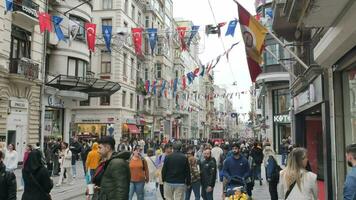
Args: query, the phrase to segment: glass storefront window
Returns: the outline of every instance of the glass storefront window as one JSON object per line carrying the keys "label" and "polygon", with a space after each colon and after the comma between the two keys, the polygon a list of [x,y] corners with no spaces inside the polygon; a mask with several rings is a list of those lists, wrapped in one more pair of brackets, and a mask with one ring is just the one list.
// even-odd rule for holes
{"label": "glass storefront window", "polygon": [[352,143],[356,143],[356,67],[351,68],[353,69],[347,71],[343,74],[344,102],[344,115],[345,135],[345,144],[347,145]]}
{"label": "glass storefront window", "polygon": [[288,89],[281,89],[279,90],[274,90],[273,93],[273,102],[274,104],[273,109],[273,113],[276,114],[284,114],[289,113],[290,103],[290,97],[291,99],[290,93]]}

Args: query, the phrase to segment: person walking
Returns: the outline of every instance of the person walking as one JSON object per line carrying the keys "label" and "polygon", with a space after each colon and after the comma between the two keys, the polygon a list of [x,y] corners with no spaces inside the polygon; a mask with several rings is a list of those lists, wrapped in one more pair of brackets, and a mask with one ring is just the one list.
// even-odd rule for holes
{"label": "person walking", "polygon": [[[221,157],[223,153],[223,151],[221,147],[220,147],[218,142],[216,142],[215,141],[214,146],[211,150],[211,155],[215,160],[217,164],[218,165],[219,165]],[[217,179],[219,177],[218,170],[217,171],[217,177],[216,175]]]}
{"label": "person walking", "polygon": [[76,161],[78,160],[78,156],[81,151],[82,147],[80,143],[78,142],[78,138],[76,137],[75,136],[70,144],[70,146],[69,148],[72,153],[72,162],[71,160],[72,172],[73,178],[75,179],[77,174],[76,165]]}
{"label": "person walking", "polygon": [[156,174],[157,180],[158,178],[159,186],[160,193],[161,195],[163,200],[165,200],[164,191],[164,184],[162,178],[162,170],[165,158],[172,153],[172,146],[169,144],[167,144],[163,146],[164,153],[156,157],[156,162],[155,160],[156,165],[158,168]]}
{"label": "person walking", "polygon": [[29,155],[28,159],[22,171],[24,182],[24,192],[22,196],[22,200],[34,200],[32,199],[41,200],[52,200],[50,192],[53,187],[53,183],[50,177],[49,173],[47,169],[44,165],[40,151],[32,151]]}
{"label": "person walking", "polygon": [[[80,154],[83,166],[84,174],[86,174],[88,170],[87,171],[86,164],[87,158],[90,151],[92,150],[90,145],[89,145],[87,140],[83,140],[82,145],[81,152]],[[99,154],[99,158],[100,160],[100,156]],[[97,145],[98,147],[98,144]]]}
{"label": "person walking", "polygon": [[14,173],[12,172],[6,171],[6,167],[3,161],[4,157],[4,152],[0,150],[0,199],[3,200],[16,200],[17,196],[17,192],[16,189],[17,187],[16,182],[16,178]]}
{"label": "person walking", "polygon": [[253,159],[252,167],[253,169],[254,180],[259,180],[260,184],[261,185],[262,185],[261,168],[261,167],[263,160],[263,151],[261,145],[257,142],[255,142],[253,147],[251,151],[251,155],[250,155]]}
{"label": "person walking", "polygon": [[149,177],[149,182],[145,184],[144,191],[144,199],[147,200],[157,200],[157,194],[156,196],[157,190],[157,186],[159,186],[155,184],[158,184],[156,173],[158,169],[155,162],[154,149],[151,148],[147,149],[147,156],[144,158],[146,162],[148,167]]}
{"label": "person walking", "polygon": [[99,147],[99,153],[101,157],[102,161],[98,167],[92,179],[93,184],[94,182],[95,195],[96,199],[105,200],[128,200],[129,198],[130,177],[131,177],[128,161],[132,153],[126,151],[118,153],[114,152],[115,150],[115,140],[110,136],[104,136],[98,141]]}
{"label": "person walking", "polygon": [[185,196],[185,200],[190,200],[191,195],[192,191],[194,192],[195,200],[199,200],[200,198],[200,189],[201,185],[200,176],[200,170],[197,159],[194,156],[194,151],[193,147],[189,147],[187,150],[187,156],[190,168],[191,184],[191,186],[187,188],[187,190]]}
{"label": "person walking", "polygon": [[317,185],[317,175],[312,172],[306,170],[307,162],[308,164],[307,150],[303,148],[299,147],[292,150],[288,157],[287,165],[286,168],[281,171],[280,174],[278,189],[278,194],[279,198],[282,198],[288,200],[302,199],[307,200],[318,200]]}
{"label": "person walking", "polygon": [[14,172],[18,165],[18,155],[15,149],[15,148],[14,144],[9,144],[5,156],[4,163],[8,172]]}
{"label": "person walking", "polygon": [[[26,164],[27,159],[28,161],[29,154],[32,150],[32,145],[28,144],[26,147],[25,152],[23,158],[23,162],[22,166],[24,167]],[[24,186],[23,176],[21,179],[21,185],[18,190],[23,190]]]}
{"label": "person walking", "polygon": [[134,147],[134,150],[129,164],[131,176],[130,188],[129,195],[129,200],[132,200],[133,198],[134,193],[136,193],[137,197],[138,200],[143,200],[144,198],[144,190],[145,182],[147,183],[149,180],[149,173],[147,164],[146,160],[142,157],[140,153],[142,149],[139,145],[138,145]]}
{"label": "person walking", "polygon": [[162,170],[162,179],[164,183],[164,195],[167,200],[183,200],[184,198],[186,187],[190,187],[191,183],[190,170],[189,163],[187,158],[181,151],[181,147],[182,147],[181,143],[175,143],[173,146],[173,153],[169,155],[165,158]]}
{"label": "person walking", "polygon": [[61,149],[61,143],[60,139],[57,139],[57,140],[53,142],[53,144],[50,149],[53,162],[53,168],[52,175],[54,176],[58,176],[60,171],[60,166],[61,168],[59,161],[59,156]]}
{"label": "person walking", "polygon": [[263,163],[265,167],[266,171],[266,179],[269,185],[269,191],[271,199],[272,200],[278,200],[278,196],[277,187],[279,180],[279,173],[281,169],[277,162],[276,156],[274,151],[271,146],[266,146],[264,150],[264,161]]}
{"label": "person walking", "polygon": [[344,200],[355,200],[356,198],[356,144],[351,144],[346,147],[346,158],[348,166],[352,168],[351,169],[347,174],[344,186]]}
{"label": "person walking", "polygon": [[213,200],[213,192],[215,185],[216,180],[217,172],[216,160],[210,155],[212,154],[210,149],[206,148],[203,153],[204,157],[204,161],[200,164],[201,172],[202,194],[202,198],[205,200]]}
{"label": "person walking", "polygon": [[92,177],[93,177],[96,170],[100,163],[100,155],[98,151],[98,143],[94,142],[92,146],[92,149],[88,154],[86,161],[86,166],[87,172],[85,173],[89,173],[91,178]]}
{"label": "person walking", "polygon": [[71,163],[72,161],[72,153],[69,148],[68,143],[64,142],[62,142],[61,147],[61,151],[59,155],[60,159],[61,170],[60,171],[60,176],[57,184],[56,185],[57,187],[61,186],[64,178],[64,173],[66,173],[67,182],[71,185],[75,184],[74,183],[73,180],[73,176],[71,171],[72,167]]}

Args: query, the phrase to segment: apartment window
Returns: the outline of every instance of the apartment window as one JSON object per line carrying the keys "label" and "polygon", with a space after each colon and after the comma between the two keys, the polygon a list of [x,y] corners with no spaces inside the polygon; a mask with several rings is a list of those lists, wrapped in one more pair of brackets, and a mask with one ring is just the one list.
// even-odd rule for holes
{"label": "apartment window", "polygon": [[156,77],[157,79],[161,79],[162,77],[162,64],[160,63],[156,63]]}
{"label": "apartment window", "polygon": [[101,73],[111,73],[111,56],[110,52],[106,51],[101,51]]}
{"label": "apartment window", "polygon": [[138,80],[142,79],[142,78],[141,63],[137,62],[137,67],[136,72],[137,70],[136,76],[136,80]]}
{"label": "apartment window", "polygon": [[134,80],[135,70],[134,62],[134,58],[131,58],[131,66],[129,67],[131,67],[130,71],[131,69],[130,75],[130,79],[133,80]]}
{"label": "apartment window", "polygon": [[112,0],[103,0],[103,4],[101,5],[103,5],[103,9],[112,9]]}
{"label": "apartment window", "polygon": [[12,25],[11,40],[11,56],[10,54],[11,60],[22,59],[20,58],[25,57],[30,58],[31,48],[31,43],[30,39],[31,33],[26,31],[23,29],[16,26]]}
{"label": "apartment window", "polygon": [[140,98],[138,94],[136,97],[136,101],[137,105],[136,103],[137,106],[136,107],[138,112],[140,109]]}
{"label": "apartment window", "polygon": [[69,18],[71,20],[75,21],[76,24],[77,22],[79,26],[79,30],[76,36],[76,39],[83,40],[85,40],[86,31],[85,30],[85,23],[88,22],[84,19],[74,15],[70,15]]}
{"label": "apartment window", "polygon": [[128,0],[125,0],[124,5],[124,10],[127,15],[128,13]]}
{"label": "apartment window", "polygon": [[141,14],[142,15],[139,11],[138,13],[137,20],[137,24],[140,25],[141,25],[141,16],[142,18]]}
{"label": "apartment window", "polygon": [[149,79],[149,69],[147,68],[145,68],[144,75],[144,79],[147,80]]}
{"label": "apartment window", "polygon": [[131,5],[131,18],[134,22],[135,20],[135,6],[133,5]]}
{"label": "apartment window", "polygon": [[123,55],[123,76],[126,77],[127,77],[127,55],[125,52]]}
{"label": "apartment window", "polygon": [[80,101],[80,106],[90,106],[90,97],[85,101]]}
{"label": "apartment window", "polygon": [[[278,64],[278,60],[273,57],[269,52],[265,52],[265,61],[266,65],[271,65]],[[278,57],[276,58],[280,58],[279,51],[279,45],[277,44],[272,44],[274,45],[269,45],[265,48],[269,48],[273,54],[274,54]]]}
{"label": "apartment window", "polygon": [[144,40],[144,48],[145,54],[149,54],[150,52],[149,43],[148,38],[145,37]]}
{"label": "apartment window", "polygon": [[148,28],[149,26],[149,16],[146,16],[145,19],[145,27]]}
{"label": "apartment window", "polygon": [[130,93],[130,107],[132,110],[133,106],[133,97],[134,97],[133,93]]}
{"label": "apartment window", "polygon": [[178,78],[179,74],[178,75],[178,70],[175,70],[175,77]]}
{"label": "apartment window", "polygon": [[126,22],[124,22],[124,27],[127,28],[128,28],[128,23]]}
{"label": "apartment window", "polygon": [[106,18],[108,19],[102,19],[102,25],[112,26],[112,19],[110,18]]}
{"label": "apartment window", "polygon": [[157,46],[157,55],[163,55],[163,48],[164,44],[163,46],[163,40],[162,39],[158,39]]}
{"label": "apartment window", "polygon": [[108,95],[104,95],[106,96],[101,96],[100,99],[100,105],[105,106],[111,105],[110,104],[110,96]]}
{"label": "apartment window", "polygon": [[76,58],[68,57],[67,68],[67,75],[72,76],[81,77],[85,77],[86,75],[88,64],[86,61]]}
{"label": "apartment window", "polygon": [[123,91],[122,94],[122,107],[125,107],[126,105],[126,91]]}
{"label": "apartment window", "polygon": [[148,107],[151,108],[151,99],[149,99],[148,102]]}

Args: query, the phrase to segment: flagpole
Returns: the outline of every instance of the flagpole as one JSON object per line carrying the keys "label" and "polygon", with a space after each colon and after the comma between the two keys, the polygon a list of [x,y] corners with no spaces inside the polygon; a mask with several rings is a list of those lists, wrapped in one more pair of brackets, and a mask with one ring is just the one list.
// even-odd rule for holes
{"label": "flagpole", "polygon": [[283,43],[271,30],[267,29],[269,34],[279,43],[282,47],[292,55],[292,57],[294,57],[297,61],[299,63],[307,70],[309,68],[295,53],[286,46],[287,45]]}
{"label": "flagpole", "polygon": [[265,48],[267,52],[271,55],[272,55],[272,57],[276,59],[283,68],[286,69],[291,76],[296,79],[297,78],[283,62],[281,62],[281,60],[267,47]]}

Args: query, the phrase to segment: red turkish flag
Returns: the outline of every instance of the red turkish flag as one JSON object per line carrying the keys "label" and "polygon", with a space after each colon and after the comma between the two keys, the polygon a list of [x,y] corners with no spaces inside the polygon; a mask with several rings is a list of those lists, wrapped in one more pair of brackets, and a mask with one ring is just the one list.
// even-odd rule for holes
{"label": "red turkish flag", "polygon": [[183,51],[187,50],[187,46],[184,39],[185,37],[187,27],[177,27],[177,31],[179,36],[180,42],[181,40],[181,50]]}
{"label": "red turkish flag", "polygon": [[184,91],[186,87],[186,77],[184,74],[182,77],[182,85]]}
{"label": "red turkish flag", "polygon": [[52,26],[51,15],[47,13],[43,12],[38,12],[38,17],[39,21],[40,31],[42,33],[46,30],[50,32],[52,32]]}
{"label": "red turkish flag", "polygon": [[195,77],[197,77],[199,74],[199,69],[200,71],[199,67],[195,69],[194,72],[193,72]]}
{"label": "red turkish flag", "polygon": [[132,28],[132,36],[135,49],[136,54],[138,55],[142,55],[142,28]]}
{"label": "red turkish flag", "polygon": [[89,23],[85,23],[86,34],[87,42],[88,47],[89,51],[94,52],[95,50],[96,33],[96,24]]}

